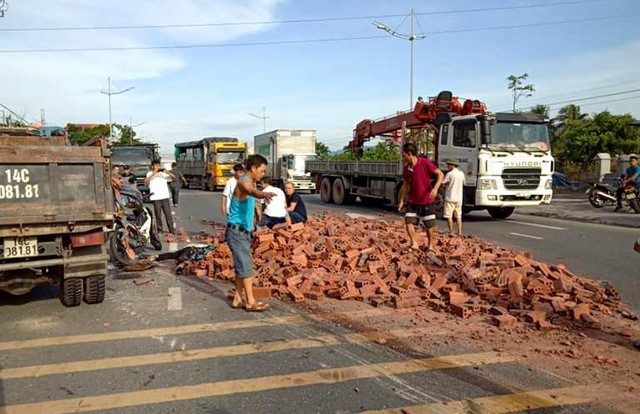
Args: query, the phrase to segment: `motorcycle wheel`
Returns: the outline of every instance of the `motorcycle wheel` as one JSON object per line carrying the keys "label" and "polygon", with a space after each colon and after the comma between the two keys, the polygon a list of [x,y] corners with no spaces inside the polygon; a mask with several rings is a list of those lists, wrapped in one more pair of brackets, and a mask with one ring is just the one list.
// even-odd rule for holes
{"label": "motorcycle wheel", "polygon": [[596,208],[601,208],[605,206],[607,201],[603,198],[598,197],[598,192],[593,192],[589,194],[589,201],[592,206]]}
{"label": "motorcycle wheel", "polygon": [[639,198],[636,198],[628,201],[631,207],[636,214],[639,214],[640,212],[640,200],[637,199]]}
{"label": "motorcycle wheel", "polygon": [[[129,244],[124,233],[125,229],[121,226],[117,225],[111,237],[110,242],[110,254],[113,259],[117,262],[123,265],[127,265],[131,264],[134,260],[135,254]],[[133,251],[133,257],[131,256]]]}

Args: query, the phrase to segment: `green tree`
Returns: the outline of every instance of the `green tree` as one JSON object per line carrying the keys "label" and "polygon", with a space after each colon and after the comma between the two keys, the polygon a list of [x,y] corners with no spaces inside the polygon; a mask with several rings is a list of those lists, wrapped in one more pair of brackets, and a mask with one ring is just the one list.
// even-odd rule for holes
{"label": "green tree", "polygon": [[517,108],[517,104],[518,100],[522,97],[531,97],[535,89],[533,84],[523,84],[528,78],[529,74],[525,73],[519,76],[513,75],[507,76],[508,84],[508,89],[512,90],[513,108],[513,112],[516,112]]}
{"label": "green tree", "polygon": [[330,154],[330,150],[328,146],[322,142],[316,141],[315,149],[317,158],[320,160],[325,160],[329,158]]}
{"label": "green tree", "polygon": [[91,128],[83,128],[75,124],[67,124],[66,129],[70,140],[72,144],[81,145],[86,142],[96,137],[109,137],[109,126],[105,124],[96,126]]}
{"label": "green tree", "polygon": [[144,144],[144,142],[136,138],[136,132],[128,125],[114,124],[114,130],[117,140],[114,145],[119,146],[133,145]]}
{"label": "green tree", "polygon": [[603,111],[590,118],[576,119],[568,119],[558,131],[554,143],[554,149],[556,157],[563,162],[576,164],[586,169],[591,165],[596,154],[603,152],[615,155],[627,153],[636,153],[640,151],[640,130],[632,125],[634,118],[630,115],[614,115],[607,111]]}
{"label": "green tree", "polygon": [[574,104],[570,104],[558,110],[558,114],[555,119],[562,123],[569,120],[582,120],[587,118],[589,114],[582,114],[579,106]]}
{"label": "green tree", "polygon": [[545,105],[539,104],[531,108],[531,112],[536,114],[545,116],[547,119],[549,116],[549,107]]}
{"label": "green tree", "polygon": [[383,141],[372,147],[366,148],[362,156],[362,160],[367,161],[395,161],[399,160],[399,152],[398,145],[390,141]]}

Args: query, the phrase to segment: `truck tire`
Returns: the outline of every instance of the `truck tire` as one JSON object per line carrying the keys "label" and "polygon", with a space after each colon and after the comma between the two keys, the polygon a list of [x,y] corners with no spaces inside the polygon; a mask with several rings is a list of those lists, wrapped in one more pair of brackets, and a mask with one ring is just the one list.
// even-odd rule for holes
{"label": "truck tire", "polygon": [[97,304],[103,302],[105,295],[106,286],[105,285],[105,276],[91,276],[86,278],[85,277],[84,299],[87,304]]}
{"label": "truck tire", "polygon": [[345,186],[344,182],[340,177],[334,180],[332,188],[332,194],[334,203],[338,205],[344,205],[352,203],[355,199],[352,195],[348,194],[348,191]]}
{"label": "truck tire", "polygon": [[208,176],[204,182],[204,186],[206,191],[216,191],[217,188],[211,176]]}
{"label": "truck tire", "polygon": [[515,208],[513,207],[489,207],[487,209],[492,218],[499,219],[505,219],[509,217],[514,212]]}
{"label": "truck tire", "polygon": [[327,177],[326,177],[322,179],[320,186],[320,194],[321,200],[325,203],[332,203],[333,201],[331,180]]}
{"label": "truck tire", "polygon": [[60,283],[60,299],[63,304],[68,307],[72,307],[80,305],[83,295],[83,282],[81,278],[76,278],[72,278],[62,279]]}

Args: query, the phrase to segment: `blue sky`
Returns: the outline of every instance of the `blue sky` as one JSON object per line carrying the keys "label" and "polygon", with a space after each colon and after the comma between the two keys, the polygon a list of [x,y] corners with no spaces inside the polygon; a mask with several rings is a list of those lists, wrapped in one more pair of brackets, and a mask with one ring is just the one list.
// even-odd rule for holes
{"label": "blue sky", "polygon": [[[76,0],[47,1],[41,0],[13,0],[0,24],[0,50],[133,47],[272,42],[370,36],[381,36],[372,39],[335,42],[149,50],[37,53],[0,53],[0,102],[36,121],[44,108],[48,123],[108,122],[107,96],[99,94],[112,76],[114,90],[134,86],[135,90],[113,97],[113,122],[140,124],[136,129],[143,138],[160,142],[164,153],[170,153],[174,143],[206,136],[236,136],[247,141],[262,131],[262,121],[249,116],[247,112],[260,114],[264,105],[268,116],[267,129],[290,128],[318,129],[319,139],[335,149],[345,146],[356,123],[365,118],[378,118],[407,108],[409,97],[409,42],[386,35],[371,24],[374,19],[407,34],[410,25],[400,16],[306,23],[286,23],[128,30],[40,31],[9,31],[16,28],[185,24],[231,22],[280,22],[285,20],[406,14],[413,6],[419,22],[415,31],[428,33],[427,38],[414,43],[414,96],[431,96],[446,88],[458,96],[484,100],[492,111],[511,109],[505,77],[526,72],[537,89],[533,97],[521,100],[520,107],[640,89],[640,64],[640,3],[636,0],[576,1],[572,4],[549,6],[571,0],[467,0],[433,1],[207,0],[174,1],[154,0],[95,2]],[[640,92],[578,102],[586,113],[607,109],[640,117]],[[582,22],[495,30],[474,30],[494,27],[561,22],[569,20],[587,20]],[[504,9],[532,5],[547,5],[543,7]],[[488,8],[502,9],[493,11],[468,11]],[[562,105],[552,106],[552,114]],[[469,30],[455,33],[436,32]]]}

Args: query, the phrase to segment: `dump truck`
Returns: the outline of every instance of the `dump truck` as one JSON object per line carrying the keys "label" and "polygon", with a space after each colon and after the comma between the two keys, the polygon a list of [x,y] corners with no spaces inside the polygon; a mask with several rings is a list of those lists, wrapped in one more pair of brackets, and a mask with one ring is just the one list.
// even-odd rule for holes
{"label": "dump truck", "polygon": [[[509,217],[516,207],[549,204],[552,198],[552,176],[554,169],[554,159],[551,153],[548,128],[549,119],[532,113],[490,113],[482,101],[469,99],[462,103],[448,91],[444,91],[424,102],[420,98],[413,110],[399,113],[379,120],[364,120],[357,124],[348,148],[357,156],[362,156],[364,143],[372,138],[379,137],[397,142],[399,147],[424,130],[430,131],[433,138],[431,156],[441,170],[446,171],[446,160],[455,159],[467,177],[463,195],[463,213],[486,209],[492,217],[503,219]],[[318,187],[322,201],[329,203],[343,204],[355,201],[359,197],[364,203],[379,203],[392,202],[397,205],[402,181],[402,160],[399,152],[398,161],[311,161],[306,163],[306,171],[311,174]]]}
{"label": "dump truck", "polygon": [[209,137],[198,141],[186,142],[175,144],[175,156],[178,166],[189,184],[188,187],[213,191],[223,188],[233,175],[233,166],[246,158],[247,146],[237,138],[227,137]]}
{"label": "dump truck", "polygon": [[39,284],[57,284],[63,305],[78,306],[83,299],[90,304],[100,303],[104,300],[108,257],[105,230],[113,224],[113,199],[110,176],[109,151],[103,142],[93,146],[69,146],[67,136],[39,137],[20,129],[0,128],[0,289],[14,295],[26,294]]}
{"label": "dump truck", "polygon": [[268,160],[267,175],[272,179],[274,185],[283,188],[286,183],[292,183],[297,192],[315,192],[316,185],[312,178],[305,170],[306,162],[316,160],[316,130],[280,129],[254,136],[254,147],[255,153],[262,155]]}
{"label": "dump truck", "polygon": [[160,160],[160,158],[157,144],[139,144],[141,145],[118,146],[111,147],[111,166],[120,166],[127,165],[131,167],[131,171],[135,175],[137,188],[144,194],[148,194],[149,190],[148,185],[145,184],[146,173],[151,170],[151,165],[154,160]]}

